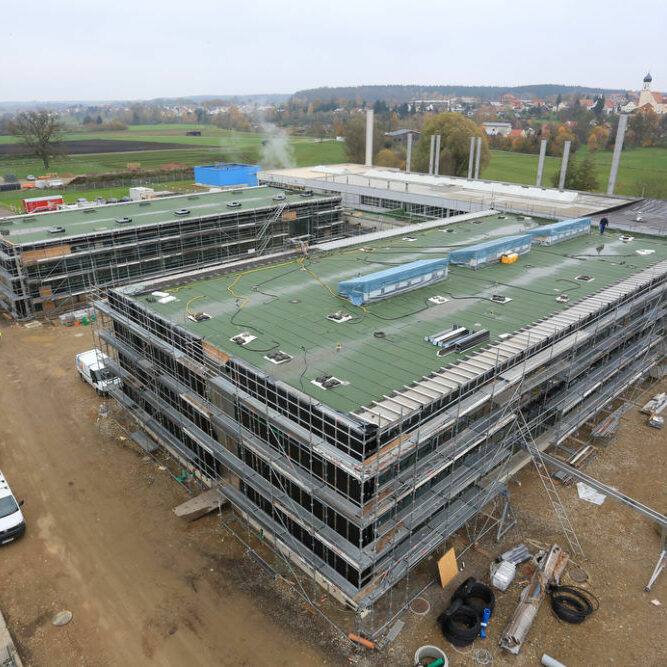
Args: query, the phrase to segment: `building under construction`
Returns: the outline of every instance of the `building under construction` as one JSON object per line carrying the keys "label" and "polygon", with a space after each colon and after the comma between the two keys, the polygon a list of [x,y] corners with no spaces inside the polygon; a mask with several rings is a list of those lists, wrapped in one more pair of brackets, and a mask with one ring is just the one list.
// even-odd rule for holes
{"label": "building under construction", "polygon": [[0,223],[0,305],[18,320],[53,313],[87,300],[92,289],[123,284],[148,277],[281,250],[294,243],[305,243],[337,237],[341,229],[340,196],[307,193],[290,193],[265,186],[207,193],[200,193],[104,206],[94,206],[4,218]]}
{"label": "building under construction", "polygon": [[[111,393],[142,430],[133,435],[146,448],[163,447],[208,485],[215,485],[233,508],[235,532],[267,569],[285,567],[301,595],[318,597],[314,582],[355,612],[357,631],[376,638],[424,587],[414,573],[453,533],[503,497],[507,479],[526,459],[523,449],[527,437],[541,449],[567,446],[568,438],[641,378],[664,357],[665,293],[667,289],[667,243],[659,237],[590,234],[590,220],[547,225],[523,216],[485,211],[416,224],[408,228],[294,249],[259,262],[232,262],[206,270],[118,287],[98,302],[97,336],[122,381]],[[319,200],[333,224],[332,198]],[[271,548],[276,565],[258,555]]]}

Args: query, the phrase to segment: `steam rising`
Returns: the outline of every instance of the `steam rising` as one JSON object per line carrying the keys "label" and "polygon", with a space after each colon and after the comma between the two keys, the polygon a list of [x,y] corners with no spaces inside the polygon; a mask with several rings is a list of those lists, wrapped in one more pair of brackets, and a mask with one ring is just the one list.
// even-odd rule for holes
{"label": "steam rising", "polygon": [[262,122],[262,130],[269,135],[265,144],[261,146],[260,162],[263,167],[270,168],[286,168],[296,166],[293,147],[289,141],[289,136],[284,130],[269,122]]}

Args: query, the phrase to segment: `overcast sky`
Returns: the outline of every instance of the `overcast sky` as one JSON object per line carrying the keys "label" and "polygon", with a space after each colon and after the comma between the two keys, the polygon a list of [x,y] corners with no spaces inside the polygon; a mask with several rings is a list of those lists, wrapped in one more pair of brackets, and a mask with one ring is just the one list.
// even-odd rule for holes
{"label": "overcast sky", "polygon": [[655,90],[667,90],[667,58],[665,54],[666,0],[605,0],[562,0],[558,2],[429,0],[409,2],[390,0],[196,0],[114,0],[110,3],[85,0],[2,2],[2,40],[0,44],[0,101],[135,99],[211,94],[292,93],[299,89],[323,86],[374,84],[433,84],[512,85],[547,83],[578,84],[595,87],[638,89],[648,68],[652,69]]}

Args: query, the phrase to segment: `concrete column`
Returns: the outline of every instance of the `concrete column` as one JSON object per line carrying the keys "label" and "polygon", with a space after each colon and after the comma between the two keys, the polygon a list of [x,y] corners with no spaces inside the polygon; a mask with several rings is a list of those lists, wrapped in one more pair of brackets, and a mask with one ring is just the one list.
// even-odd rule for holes
{"label": "concrete column", "polygon": [[411,133],[407,137],[407,144],[406,167],[406,173],[411,173],[411,167],[412,147],[413,137]]}
{"label": "concrete column", "polygon": [[435,147],[435,135],[431,135],[430,140],[429,166],[429,172],[428,170],[429,176],[433,174],[434,157]]}
{"label": "concrete column", "polygon": [[628,115],[626,114],[619,115],[619,120],[616,138],[607,190],[607,195],[613,195],[614,193],[616,181],[622,150],[626,130],[628,121]]}
{"label": "concrete column", "polygon": [[436,135],[436,144],[434,162],[434,174],[437,176],[439,173],[440,146],[441,144],[441,135]]}
{"label": "concrete column", "polygon": [[538,187],[542,185],[542,181],[544,164],[546,152],[547,144],[547,140],[543,139],[541,142],[540,149],[536,184]]}
{"label": "concrete column", "polygon": [[371,109],[367,109],[366,128],[366,145],[365,166],[369,167],[372,166],[373,152],[373,141],[374,119],[374,111]]}
{"label": "concrete column", "polygon": [[479,178],[480,168],[481,154],[482,138],[477,136],[476,141],[476,149],[475,170],[475,174],[474,178],[477,180]]}
{"label": "concrete column", "polygon": [[560,174],[559,185],[559,189],[562,190],[564,189],[565,182],[571,142],[570,140],[564,142],[562,162]]}
{"label": "concrete column", "polygon": [[473,135],[470,139],[470,151],[469,156],[468,175],[468,179],[472,179],[473,175],[474,164],[475,144],[475,138]]}

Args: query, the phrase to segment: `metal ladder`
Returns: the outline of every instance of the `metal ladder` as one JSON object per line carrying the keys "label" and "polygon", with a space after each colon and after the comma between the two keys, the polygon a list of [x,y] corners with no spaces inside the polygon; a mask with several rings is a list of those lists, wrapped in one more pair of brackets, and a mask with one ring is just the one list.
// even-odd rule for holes
{"label": "metal ladder", "polygon": [[533,462],[564,533],[568,542],[572,554],[585,560],[585,554],[568,516],[540,451],[533,438],[523,413],[519,410],[517,416],[517,422],[521,441],[525,446],[531,456]]}
{"label": "metal ladder", "polygon": [[259,255],[263,254],[270,242],[272,237],[270,231],[271,226],[277,221],[285,208],[287,201],[282,201],[274,212],[262,225],[257,236],[258,245],[256,248],[256,254]]}

